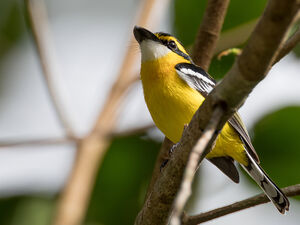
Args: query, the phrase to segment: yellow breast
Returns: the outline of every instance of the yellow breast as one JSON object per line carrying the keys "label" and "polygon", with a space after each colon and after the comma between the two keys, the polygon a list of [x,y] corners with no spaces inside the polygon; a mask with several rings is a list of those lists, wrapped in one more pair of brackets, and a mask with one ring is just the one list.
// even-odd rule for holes
{"label": "yellow breast", "polygon": [[[185,124],[188,124],[197,110],[204,100],[204,97],[197,91],[188,86],[176,73],[175,69],[169,70],[174,67],[176,64],[169,60],[160,65],[158,61],[151,61],[143,62],[141,70],[141,78],[143,86],[145,100],[151,115],[156,125],[172,142],[176,143],[180,140]],[[221,133],[217,139],[216,144],[212,151],[207,156],[207,158],[226,156],[230,156],[239,162],[246,165],[247,163],[244,152],[244,147],[236,131],[227,123],[224,127]],[[164,61],[160,59],[159,61]]]}
{"label": "yellow breast", "polygon": [[154,61],[144,62],[141,71],[141,76],[144,92],[145,100],[151,115],[156,125],[169,139],[175,143],[179,141],[185,124],[189,123],[193,115],[205,99],[195,90],[191,88],[182,80],[179,77],[176,73],[175,69],[171,70],[165,63],[164,66],[158,65],[158,63]]}

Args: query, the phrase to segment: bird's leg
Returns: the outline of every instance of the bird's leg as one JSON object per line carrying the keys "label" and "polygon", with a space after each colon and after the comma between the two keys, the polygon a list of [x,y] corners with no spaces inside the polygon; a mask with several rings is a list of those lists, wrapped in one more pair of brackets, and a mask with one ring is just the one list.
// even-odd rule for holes
{"label": "bird's leg", "polygon": [[173,145],[169,151],[169,156],[171,157],[173,153],[179,144],[179,142],[177,142],[177,143]]}
{"label": "bird's leg", "polygon": [[175,144],[170,148],[170,149],[168,153],[168,158],[163,161],[160,167],[160,171],[162,171],[162,170],[167,164],[173,153],[179,144],[179,142]]}

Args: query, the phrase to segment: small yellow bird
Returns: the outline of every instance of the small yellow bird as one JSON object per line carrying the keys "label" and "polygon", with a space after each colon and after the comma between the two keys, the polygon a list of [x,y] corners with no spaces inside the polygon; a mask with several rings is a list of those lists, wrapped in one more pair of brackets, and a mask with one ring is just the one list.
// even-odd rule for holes
{"label": "small yellow bird", "polygon": [[[134,35],[140,46],[141,52],[141,78],[144,92],[144,96],[147,106],[156,125],[172,142],[176,143],[180,140],[185,124],[189,123],[195,113],[206,97],[214,87],[216,83],[214,79],[207,74],[203,69],[194,64],[187,52],[178,40],[169,34],[160,32],[158,33],[153,33],[141,27],[134,26]],[[237,184],[239,181],[239,174],[234,164],[234,160],[238,162],[258,184],[281,213],[285,213],[289,208],[289,202],[287,198],[268,176],[259,165],[259,159],[252,144],[247,131],[237,112],[225,125],[220,133],[212,150],[206,158],[215,165]]]}

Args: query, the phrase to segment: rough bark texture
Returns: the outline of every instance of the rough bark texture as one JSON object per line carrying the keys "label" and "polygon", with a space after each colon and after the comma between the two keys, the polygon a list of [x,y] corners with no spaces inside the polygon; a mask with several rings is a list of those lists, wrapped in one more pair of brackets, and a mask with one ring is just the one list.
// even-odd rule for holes
{"label": "rough bark texture", "polygon": [[[265,203],[270,202],[270,201],[265,194],[261,194],[232,204],[212,210],[208,212],[202,213],[198,215],[192,216],[184,216],[182,222],[183,225],[196,225],[216,218],[229,214],[245,209],[261,204]],[[300,184],[295,185],[291,186],[281,189],[287,196],[295,196],[300,195]]]}
{"label": "rough bark texture", "polygon": [[195,41],[192,52],[192,57],[195,63],[200,66],[207,71],[214,53],[214,52],[224,20],[230,0],[208,0],[207,7]]}
{"label": "rough bark texture", "polygon": [[282,47],[274,62],[275,63],[276,63],[282,59],[285,56],[299,43],[300,39],[300,29],[298,29],[286,42]]}

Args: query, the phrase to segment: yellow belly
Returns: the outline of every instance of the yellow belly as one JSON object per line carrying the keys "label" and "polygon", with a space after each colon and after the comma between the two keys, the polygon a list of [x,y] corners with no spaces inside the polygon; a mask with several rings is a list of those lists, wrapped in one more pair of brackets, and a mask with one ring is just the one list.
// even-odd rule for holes
{"label": "yellow belly", "polygon": [[[189,123],[196,111],[204,100],[204,97],[197,91],[191,88],[175,74],[168,74],[168,78],[163,78],[158,75],[166,74],[165,71],[153,71],[156,76],[144,73],[149,73],[149,69],[147,67],[153,68],[153,65],[144,66],[144,70],[142,69],[141,74],[145,100],[151,115],[156,125],[172,142],[177,143],[180,139],[183,131],[184,125]],[[234,128],[230,124],[226,123],[217,139],[214,147],[207,157],[208,158],[227,156],[231,157],[240,163],[247,165],[247,161],[243,144]]]}

